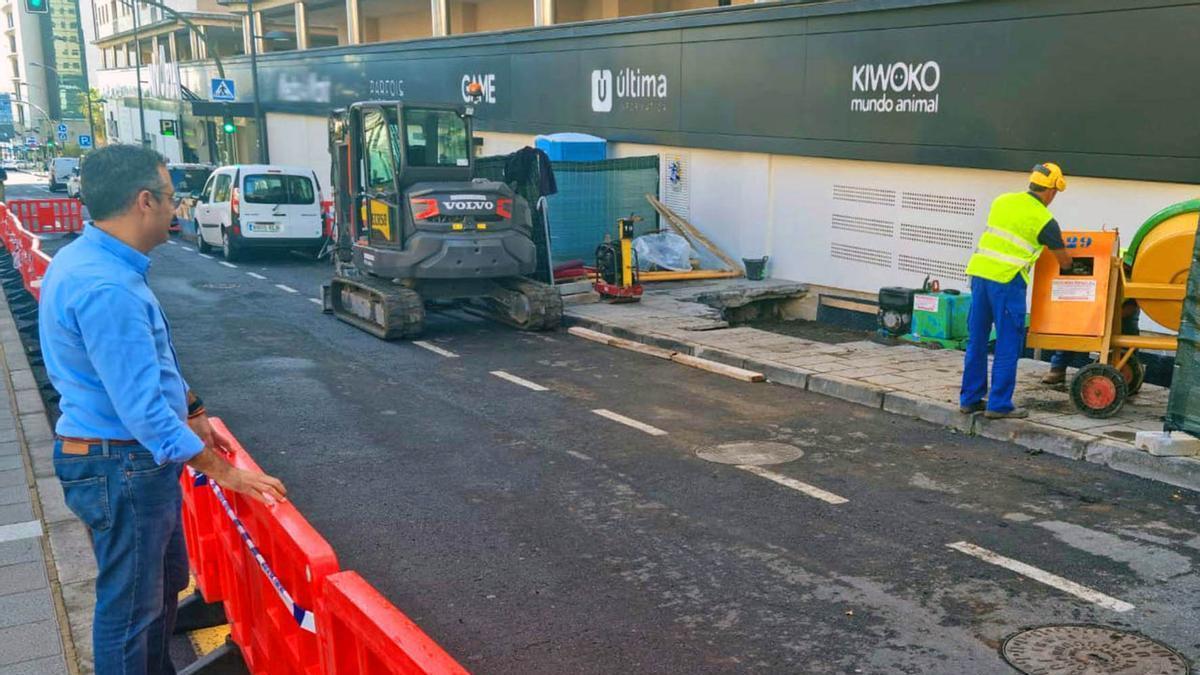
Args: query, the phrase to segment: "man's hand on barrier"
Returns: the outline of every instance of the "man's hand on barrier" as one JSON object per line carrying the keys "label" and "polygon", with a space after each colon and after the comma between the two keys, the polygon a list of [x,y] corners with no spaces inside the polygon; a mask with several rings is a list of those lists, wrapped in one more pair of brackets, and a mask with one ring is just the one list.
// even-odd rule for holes
{"label": "man's hand on barrier", "polygon": [[204,442],[205,446],[221,452],[227,455],[232,452],[231,445],[227,437],[215,430],[209,422],[207,415],[202,414],[187,420],[188,425],[195,434]]}
{"label": "man's hand on barrier", "polygon": [[261,502],[271,505],[286,499],[286,489],[282,482],[271,476],[242,469],[236,467],[210,447],[205,447],[202,451],[186,463],[195,469],[207,475],[223,487],[232,491],[245,494]]}

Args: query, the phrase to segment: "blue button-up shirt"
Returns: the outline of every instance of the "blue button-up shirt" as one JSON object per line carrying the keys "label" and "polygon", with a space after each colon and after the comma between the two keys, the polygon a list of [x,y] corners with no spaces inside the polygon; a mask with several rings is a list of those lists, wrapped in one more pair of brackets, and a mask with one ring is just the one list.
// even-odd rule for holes
{"label": "blue button-up shirt", "polygon": [[203,449],[203,442],[186,424],[188,387],[180,372],[165,315],[146,281],[150,258],[89,223],[81,237],[55,254],[42,284],[39,317],[40,341],[48,376],[59,394],[62,414],[56,426],[58,435],[83,438],[134,439],[151,451],[159,463],[187,461]]}

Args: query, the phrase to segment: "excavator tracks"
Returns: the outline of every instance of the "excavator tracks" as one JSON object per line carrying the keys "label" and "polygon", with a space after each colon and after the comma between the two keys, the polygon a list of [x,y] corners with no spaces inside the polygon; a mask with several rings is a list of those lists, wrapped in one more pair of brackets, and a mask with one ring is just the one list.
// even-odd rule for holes
{"label": "excavator tracks", "polygon": [[338,276],[331,281],[330,300],[334,315],[339,319],[384,340],[392,340],[415,337],[420,334],[423,328],[425,313],[423,300],[417,292],[388,282],[367,277],[348,278]]}
{"label": "excavator tracks", "polygon": [[496,279],[496,286],[491,295],[480,299],[477,307],[487,316],[522,330],[533,331],[551,330],[557,328],[561,323],[563,307],[561,296],[554,287],[525,278]]}

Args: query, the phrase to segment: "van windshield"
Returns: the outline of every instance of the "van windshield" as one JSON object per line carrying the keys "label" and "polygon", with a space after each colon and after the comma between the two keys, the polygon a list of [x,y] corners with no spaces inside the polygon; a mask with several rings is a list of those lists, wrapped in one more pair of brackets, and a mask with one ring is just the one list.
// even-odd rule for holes
{"label": "van windshield", "polygon": [[276,174],[252,174],[244,177],[242,198],[246,203],[269,204],[313,204],[315,199],[313,183],[311,179],[304,176]]}
{"label": "van windshield", "polygon": [[211,169],[203,168],[192,168],[188,169],[180,168],[169,168],[168,172],[176,190],[181,190],[183,185],[186,184],[188,190],[198,191],[204,185],[212,171]]}

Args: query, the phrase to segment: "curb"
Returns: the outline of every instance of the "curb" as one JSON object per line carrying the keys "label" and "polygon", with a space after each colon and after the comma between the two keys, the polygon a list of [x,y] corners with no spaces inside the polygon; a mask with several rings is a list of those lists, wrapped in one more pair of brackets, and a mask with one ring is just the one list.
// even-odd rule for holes
{"label": "curb", "polygon": [[22,453],[33,480],[31,493],[36,515],[46,530],[42,542],[48,578],[60,627],[65,661],[70,675],[89,675],[93,674],[91,630],[95,600],[94,585],[97,572],[87,529],[67,507],[52,465],[53,433],[6,295],[0,291],[0,351],[4,352],[0,370],[14,403],[13,415]]}
{"label": "curb", "polygon": [[830,374],[821,374],[785,364],[762,360],[720,349],[682,341],[673,336],[645,332],[605,323],[591,318],[566,315],[567,323],[642,343],[665,348],[734,366],[762,372],[770,382],[843,400],[890,413],[919,419],[963,433],[1015,444],[1028,450],[1101,465],[1119,472],[1200,492],[1200,460],[1180,457],[1156,457],[1120,441],[1095,437],[1072,431],[1047,427],[1028,420],[989,420],[981,414],[963,415],[955,405]]}

